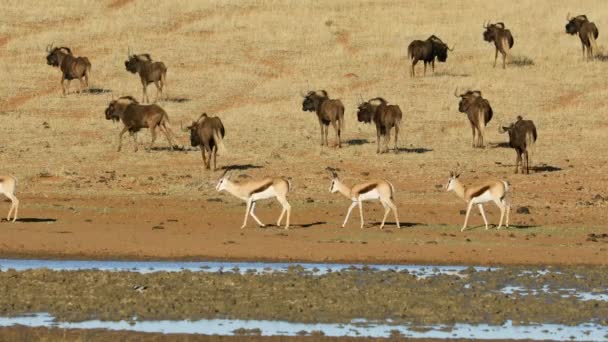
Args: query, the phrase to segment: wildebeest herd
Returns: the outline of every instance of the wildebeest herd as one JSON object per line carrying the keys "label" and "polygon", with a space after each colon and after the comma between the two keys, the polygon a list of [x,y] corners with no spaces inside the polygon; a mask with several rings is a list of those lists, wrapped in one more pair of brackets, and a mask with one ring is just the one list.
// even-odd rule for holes
{"label": "wildebeest herd", "polygon": [[[147,127],[152,135],[147,151],[152,149],[158,130],[166,137],[171,150],[177,147],[167,112],[156,103],[163,95],[167,82],[167,67],[163,62],[153,61],[150,54],[132,54],[130,47],[124,65],[128,72],[139,75],[142,86],[142,103],[149,102],[147,86],[153,82],[158,90],[153,104],[141,104],[132,96],[123,96],[110,102],[105,111],[106,120],[121,121],[124,126],[118,136],[117,152],[121,150],[123,135],[128,132],[132,138],[137,152],[137,132]],[[217,191],[226,191],[246,202],[246,211],[242,229],[246,224],[249,215],[261,226],[265,226],[255,214],[256,201],[275,197],[283,208],[277,223],[278,227],[286,213],[285,229],[289,228],[291,207],[286,198],[292,187],[291,180],[281,177],[235,183],[230,181],[230,170],[226,169],[220,178],[216,187]],[[459,173],[451,172],[444,189],[454,192],[468,204],[463,230],[466,228],[472,205],[477,204],[487,230],[488,224],[483,207],[484,203],[493,202],[500,208],[501,216],[498,228],[502,226],[504,215],[508,228],[510,206],[508,193],[510,184],[503,180],[489,179],[467,187],[460,182]],[[384,226],[388,214],[392,210],[399,228],[399,221],[397,207],[394,202],[395,188],[388,180],[379,180],[367,182],[350,187],[341,182],[335,170],[327,167],[331,180],[330,193],[338,192],[351,200],[343,226],[347,223],[352,210],[358,205],[362,229],[364,225],[362,201],[377,200],[386,208],[380,228]],[[388,153],[391,131],[395,132],[394,151],[398,152],[398,139],[403,116],[401,108],[379,96],[366,101],[361,97],[356,114],[359,122],[375,124],[377,136],[377,153]],[[330,124],[335,132],[335,146],[341,149],[345,122],[345,107],[340,99],[331,99],[326,90],[311,90],[303,94],[302,111],[314,112],[317,116],[321,133],[321,146],[328,146],[328,133]],[[211,160],[215,171],[218,149],[222,150],[226,130],[220,118],[204,113],[187,127],[182,127],[182,131],[189,132],[191,145],[200,147],[205,170],[211,168]],[[458,111],[466,114],[472,128],[472,146],[477,149],[486,147],[485,129],[495,114],[489,100],[483,97],[480,89],[470,89],[460,94],[456,88],[454,95],[459,98]],[[79,92],[88,87],[92,67],[88,57],[76,57],[68,47],[54,47],[52,43],[47,48],[47,64],[60,69],[63,95],[68,94],[71,80],[79,79]],[[533,120],[526,120],[519,114],[514,123],[499,126],[499,132],[508,134],[510,147],[516,151],[515,173],[529,174],[531,150],[539,136]],[[454,46],[450,47],[435,35],[431,35],[427,40],[413,40],[407,47],[407,56],[411,63],[409,74],[414,79],[416,63],[423,61],[425,76],[428,63],[434,73],[436,60],[443,63],[447,62],[448,52],[454,51]],[[570,35],[578,34],[582,45],[583,59],[591,59],[597,52],[596,40],[599,34],[597,26],[584,15],[572,17],[568,13],[565,31]],[[501,53],[503,70],[514,44],[514,37],[503,22],[489,23],[483,23],[483,40],[495,45],[494,68]],[[7,220],[13,215],[13,223],[17,218],[19,200],[15,196],[17,181],[14,176],[0,175],[0,191],[12,201]]]}

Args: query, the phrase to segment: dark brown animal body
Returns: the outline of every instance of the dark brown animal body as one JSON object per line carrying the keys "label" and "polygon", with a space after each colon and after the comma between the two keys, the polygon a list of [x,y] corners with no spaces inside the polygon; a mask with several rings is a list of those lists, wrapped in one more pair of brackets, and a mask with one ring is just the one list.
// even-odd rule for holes
{"label": "dark brown animal body", "polygon": [[138,73],[142,84],[142,102],[149,102],[149,98],[147,94],[147,87],[149,83],[154,83],[157,89],[157,94],[155,99],[155,103],[163,94],[163,89],[166,85],[166,76],[167,68],[164,63],[159,61],[157,62],[152,61],[151,56],[147,54],[131,55],[129,52],[128,59],[125,63],[126,70],[132,73]]}
{"label": "dark brown animal body", "polygon": [[583,59],[587,58],[592,59],[597,49],[596,39],[599,37],[599,31],[597,27],[594,23],[589,21],[586,15],[580,15],[572,18],[568,13],[567,17],[568,23],[565,27],[567,33],[573,35],[578,33],[582,46]]}
{"label": "dark brown animal body", "polygon": [[459,105],[459,112],[466,113],[471,125],[472,131],[472,147],[485,147],[485,128],[492,118],[493,116],[493,111],[488,100],[484,99],[480,91],[468,91],[462,94],[458,95],[456,90],[454,95],[461,98]]}
{"label": "dark brown animal body", "polygon": [[506,29],[504,23],[500,22],[493,24],[484,24],[483,27],[486,31],[482,34],[485,41],[489,42],[493,42],[495,46],[495,54],[494,67],[496,67],[496,63],[499,51],[501,53],[503,61],[503,69],[507,68],[506,67],[506,57],[510,54],[510,50],[514,44],[514,40],[510,30]]}
{"label": "dark brown animal body", "polygon": [[[190,138],[192,147],[200,146],[201,151],[204,164],[206,169],[210,169],[211,160],[213,156],[213,170],[217,170],[217,161],[216,161],[218,149],[223,147],[223,139],[225,135],[225,129],[221,120],[217,117],[210,117],[205,112],[185,130],[190,131]],[[209,159],[207,160],[205,152],[209,152]]]}
{"label": "dark brown animal body", "polygon": [[532,120],[525,120],[519,115],[516,122],[511,124],[508,126],[502,126],[498,128],[500,133],[508,132],[509,136],[509,144],[517,153],[515,172],[517,174],[519,170],[519,166],[521,162],[521,172],[529,175],[529,158],[530,150],[534,145],[537,139],[537,130]]}
{"label": "dark brown animal body", "polygon": [[166,137],[169,143],[170,150],[174,149],[173,139],[174,135],[171,129],[167,113],[159,106],[154,104],[150,105],[141,105],[133,98],[129,96],[125,96],[111,102],[105,112],[106,120],[122,121],[124,127],[119,134],[119,139],[117,151],[121,150],[123,134],[128,131],[133,138],[135,145],[135,151],[139,150],[138,149],[136,137],[136,133],[143,128],[149,128],[152,138],[147,151],[150,151],[156,139],[156,129],[158,128]]}
{"label": "dark brown animal body", "polygon": [[[387,101],[379,97],[370,100],[359,105],[357,115],[359,122],[369,123],[374,122],[376,126],[377,136],[377,153],[381,153],[381,138],[384,138],[385,142],[385,148],[382,149],[382,152],[387,152],[390,139],[390,133],[391,129],[395,128],[395,141],[394,148],[395,152],[399,151],[397,145],[400,126],[402,118],[402,113],[398,105],[388,105]],[[375,104],[372,102],[379,102]]]}
{"label": "dark brown animal body", "polygon": [[340,100],[336,99],[330,99],[325,89],[318,92],[312,91],[305,95],[302,107],[302,111],[307,111],[316,112],[321,130],[321,146],[328,146],[328,129],[330,124],[333,126],[336,133],[336,144],[340,149],[341,145],[341,132],[344,128],[344,106]]}
{"label": "dark brown animal body", "polygon": [[[47,49],[48,54],[46,58],[48,65],[54,66],[60,69],[62,74],[61,83],[64,96],[69,92],[69,86],[72,79],[79,79],[79,93],[82,92],[83,85],[88,89],[88,81],[91,70],[91,63],[87,57],[75,57],[69,48],[65,47],[58,47],[52,48],[52,43]],[[63,83],[67,80],[67,86]]]}
{"label": "dark brown animal body", "polygon": [[410,77],[415,77],[415,65],[420,61],[424,62],[424,76],[426,73],[427,64],[431,63],[432,70],[434,73],[435,59],[439,59],[439,62],[445,62],[447,59],[447,51],[453,51],[453,48],[448,48],[447,44],[443,43],[439,38],[432,34],[426,41],[415,40],[410,43],[408,47],[408,57],[412,62],[410,73]]}

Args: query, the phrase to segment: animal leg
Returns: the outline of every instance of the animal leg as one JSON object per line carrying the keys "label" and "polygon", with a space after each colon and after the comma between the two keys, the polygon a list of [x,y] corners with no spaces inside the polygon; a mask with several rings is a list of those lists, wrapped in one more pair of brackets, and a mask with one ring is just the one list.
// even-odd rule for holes
{"label": "animal leg", "polygon": [[390,211],[390,209],[388,205],[384,202],[381,202],[382,206],[384,207],[385,211],[381,224],[380,229],[382,230],[384,226],[386,219]]}
{"label": "animal leg", "polygon": [[505,212],[505,207],[506,207],[502,201],[503,200],[494,200],[495,204],[497,205],[501,212],[499,224],[497,229],[499,230],[502,226],[502,224]]}
{"label": "animal leg", "polygon": [[245,227],[247,223],[247,219],[249,215],[249,213],[251,209],[252,204],[252,200],[251,198],[247,200],[247,204],[246,211],[243,224],[242,223],[241,229],[245,228]]}
{"label": "animal leg", "polygon": [[[142,103],[146,103],[146,99],[148,98],[147,93],[147,85],[142,79]],[[148,101],[149,103],[149,98]]]}
{"label": "animal leg", "polygon": [[261,227],[265,227],[265,224],[262,223],[255,214],[254,212],[256,204],[256,202],[253,202],[251,207],[250,214],[258,224]]}
{"label": "animal leg", "polygon": [[161,124],[160,126],[159,124],[159,128],[161,131],[165,136],[169,144],[169,147],[172,152],[174,149],[174,144],[172,140],[168,129],[166,128]]}
{"label": "animal leg", "polygon": [[66,93],[66,89],[64,84],[65,80],[64,76],[62,73],[61,82],[62,89],[62,93],[65,97]]}
{"label": "animal leg", "polygon": [[211,153],[213,154],[213,171],[216,171],[217,169],[217,153],[218,147],[216,146],[215,145]]}
{"label": "animal leg", "polygon": [[364,227],[364,220],[363,216],[362,201],[359,199],[358,198],[358,203],[360,215],[361,223],[361,229],[365,228]]}
{"label": "animal leg", "polygon": [[[154,102],[156,103],[158,101],[159,97],[159,95],[162,95],[162,87],[159,85],[159,81],[156,81],[154,82],[157,89],[157,92],[156,97]],[[162,96],[161,97],[162,99]]]}
{"label": "animal leg", "polygon": [[472,208],[474,202],[470,201],[467,207],[467,213],[466,211],[465,221],[463,226],[461,230],[461,232],[463,232],[467,226],[470,212]]}
{"label": "animal leg", "polygon": [[[202,155],[202,157],[204,164],[205,170],[207,167],[207,161],[205,153],[205,148],[204,146],[200,146]],[[210,157],[211,159],[211,156]]]}
{"label": "animal leg", "polygon": [[[524,168],[524,170],[522,170],[522,174],[525,170],[525,174],[529,174],[529,162],[528,153],[527,149],[524,153],[524,160],[522,161],[522,165]],[[525,162],[525,166],[523,165]]]}
{"label": "animal leg", "polygon": [[518,174],[519,170],[519,166],[521,159],[521,155],[519,151],[516,151],[517,155],[516,162],[515,170],[515,174]]}
{"label": "animal leg", "polygon": [[398,211],[396,205],[391,201],[386,202],[391,209],[393,211],[396,222],[397,228],[400,228],[400,221],[398,215]]}
{"label": "animal leg", "polygon": [[289,228],[290,222],[290,217],[291,207],[286,198],[284,197],[277,197],[277,199],[281,205],[282,205],[283,209],[279,218],[277,222],[277,226],[280,227],[280,224],[284,213],[287,213],[286,224],[285,228],[286,230]]}
{"label": "animal leg", "polygon": [[208,171],[209,170],[211,169],[211,165],[213,150],[209,144],[204,144],[200,147],[203,149],[209,154],[209,158],[208,158],[205,163],[205,167]]}
{"label": "animal leg", "polygon": [[500,53],[502,54],[503,64],[503,69],[506,69],[506,55],[508,54],[504,53]]}
{"label": "animal leg", "polygon": [[431,63],[432,69],[432,73],[434,74],[435,65],[435,61],[434,59]]}
{"label": "animal leg", "polygon": [[14,210],[14,214],[12,222],[14,222],[17,220],[18,212],[19,200],[13,195],[15,194],[8,194],[7,192],[6,196],[11,200],[11,206],[7,216],[7,221],[10,221],[11,214]]}
{"label": "animal leg", "polygon": [[332,121],[331,123],[334,129],[336,136],[335,146],[338,147],[340,147],[340,131],[338,125],[338,121]]}
{"label": "animal leg", "polygon": [[324,126],[321,120],[319,120],[320,127],[321,133],[321,146],[324,146]]}
{"label": "animal leg", "polygon": [[131,137],[133,138],[134,148],[134,152],[137,152],[138,150],[137,133],[130,133]]}
{"label": "animal leg", "polygon": [[388,152],[389,148],[390,136],[390,128],[386,127],[385,129],[386,133],[385,138],[385,145],[384,152]]}
{"label": "animal leg", "polygon": [[495,58],[494,63],[494,67],[495,69],[496,65],[498,54],[498,50],[496,47],[495,52]]}
{"label": "animal leg", "polygon": [[353,201],[349,207],[347,213],[347,214],[344,221],[342,225],[342,228],[344,228],[348,220],[352,210],[357,204],[357,202]]}
{"label": "animal leg", "polygon": [[472,147],[475,148],[476,146],[476,131],[475,127],[471,121],[472,137]]}
{"label": "animal leg", "polygon": [[148,152],[150,152],[153,146],[156,139],[156,127],[151,126],[149,130],[150,130],[151,136],[151,141],[148,148]]}
{"label": "animal leg", "polygon": [[427,64],[426,60],[423,64],[424,64],[424,67],[423,76],[427,75],[426,74]]}
{"label": "animal leg", "polygon": [[395,134],[394,147],[394,151],[396,154],[399,150],[398,149],[398,144],[399,126],[397,125],[395,125]]}
{"label": "animal leg", "polygon": [[324,125],[324,140],[325,146],[329,146],[328,143],[328,139],[329,125]]}
{"label": "animal leg", "polygon": [[118,145],[117,152],[120,152],[121,150],[122,142],[122,138],[124,134],[125,133],[129,130],[128,129],[127,127],[124,127],[119,134],[119,139]]}
{"label": "animal leg", "polygon": [[377,154],[381,153],[380,152],[381,133],[381,130],[379,126],[377,126]]}
{"label": "animal leg", "polygon": [[484,210],[483,206],[481,203],[477,205],[484,221],[485,225],[485,229],[488,230],[488,224],[486,216]]}

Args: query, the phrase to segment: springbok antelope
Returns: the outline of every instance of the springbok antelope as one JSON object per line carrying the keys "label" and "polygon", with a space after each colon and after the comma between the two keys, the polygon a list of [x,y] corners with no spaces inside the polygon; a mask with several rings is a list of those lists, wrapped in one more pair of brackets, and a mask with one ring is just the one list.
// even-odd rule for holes
{"label": "springbok antelope", "polygon": [[330,188],[331,193],[339,192],[346,197],[352,200],[352,202],[348,209],[347,214],[342,226],[344,228],[354,207],[358,205],[360,214],[361,224],[361,229],[364,229],[364,222],[362,205],[362,201],[379,200],[383,206],[385,210],[384,216],[380,228],[383,229],[388,214],[392,208],[395,218],[397,227],[400,228],[397,208],[393,201],[393,197],[395,192],[393,185],[389,182],[385,180],[379,180],[358,184],[350,188],[340,181],[336,172],[328,169],[330,175],[332,180]]}
{"label": "springbok antelope", "polygon": [[224,190],[237,197],[247,202],[246,212],[241,229],[246,226],[249,214],[261,227],[266,227],[254,213],[256,202],[260,200],[267,199],[275,197],[282,206],[282,211],[277,222],[277,226],[280,226],[284,214],[287,212],[285,229],[289,229],[291,207],[287,200],[287,195],[291,187],[291,182],[284,178],[266,178],[259,180],[238,184],[229,180],[230,176],[227,169],[219,180],[216,189],[219,193]]}
{"label": "springbok antelope", "polygon": [[486,231],[488,228],[488,224],[482,204],[492,201],[498,206],[501,212],[500,222],[497,229],[501,228],[504,216],[506,210],[506,226],[508,229],[509,223],[510,204],[507,198],[507,193],[509,189],[509,183],[501,180],[488,180],[466,187],[459,181],[460,173],[450,172],[450,176],[445,187],[447,191],[453,191],[468,204],[464,224],[460,232],[464,231],[467,226],[470,212],[474,204],[477,204],[484,221]]}
{"label": "springbok antelope", "polygon": [[8,198],[11,200],[11,206],[9,211],[7,215],[7,221],[10,221],[11,214],[14,209],[14,214],[12,222],[14,222],[17,220],[19,201],[14,195],[16,190],[17,183],[17,179],[10,175],[0,175],[0,193],[4,194]]}

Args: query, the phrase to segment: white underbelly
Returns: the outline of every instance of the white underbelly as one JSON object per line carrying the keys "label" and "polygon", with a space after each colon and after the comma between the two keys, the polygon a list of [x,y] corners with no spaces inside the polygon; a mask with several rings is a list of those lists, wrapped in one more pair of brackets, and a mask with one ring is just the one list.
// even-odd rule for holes
{"label": "white underbelly", "polygon": [[480,195],[472,199],[472,202],[475,204],[479,204],[488,202],[493,200],[493,197],[490,191],[488,191],[490,190],[486,191]]}
{"label": "white underbelly", "polygon": [[271,185],[270,187],[263,191],[258,193],[253,194],[252,197],[253,201],[256,201],[271,198],[275,197],[275,194],[274,189]]}
{"label": "white underbelly", "polygon": [[363,201],[375,200],[380,198],[380,195],[376,188],[373,190],[372,190],[363,194],[360,194],[359,197],[360,200]]}

